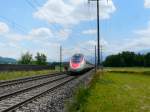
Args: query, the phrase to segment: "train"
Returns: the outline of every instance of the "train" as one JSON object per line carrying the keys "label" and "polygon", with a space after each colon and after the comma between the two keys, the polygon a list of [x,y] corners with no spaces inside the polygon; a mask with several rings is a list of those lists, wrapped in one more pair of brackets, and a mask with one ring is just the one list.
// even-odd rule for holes
{"label": "train", "polygon": [[71,74],[76,73],[74,74],[81,73],[82,73],[90,70],[95,67],[94,66],[94,65],[88,62],[83,54],[79,53],[78,54],[74,54],[71,58],[69,64],[69,71]]}

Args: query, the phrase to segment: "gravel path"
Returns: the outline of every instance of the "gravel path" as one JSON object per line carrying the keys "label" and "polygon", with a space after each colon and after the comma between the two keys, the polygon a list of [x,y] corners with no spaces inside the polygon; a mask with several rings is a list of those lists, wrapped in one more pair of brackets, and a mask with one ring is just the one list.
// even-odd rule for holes
{"label": "gravel path", "polygon": [[45,95],[45,96],[38,99],[32,102],[27,104],[28,105],[25,105],[17,110],[17,112],[65,112],[64,105],[65,103],[64,102],[70,98],[71,98],[75,89],[76,88],[81,84],[87,85],[90,81],[92,79],[92,75],[93,71],[91,71],[87,73],[86,74],[79,77],[79,78],[72,81],[66,84],[58,89],[57,89],[54,91]]}

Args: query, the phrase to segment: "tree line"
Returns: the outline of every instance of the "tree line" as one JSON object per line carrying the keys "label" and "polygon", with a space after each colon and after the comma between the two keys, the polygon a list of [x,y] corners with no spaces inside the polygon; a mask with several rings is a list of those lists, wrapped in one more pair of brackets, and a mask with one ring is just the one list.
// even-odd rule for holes
{"label": "tree line", "polygon": [[145,54],[137,53],[139,54],[133,53],[135,52],[124,51],[124,52],[116,54],[117,55],[111,55],[107,57],[106,58],[104,62],[103,63],[104,66],[109,67],[150,67],[150,52]]}
{"label": "tree line", "polygon": [[27,52],[23,54],[22,55],[20,59],[19,58],[18,64],[27,64],[40,65],[47,65],[48,64],[47,60],[47,56],[45,54],[37,52],[36,56],[33,58],[33,55],[31,53]]}

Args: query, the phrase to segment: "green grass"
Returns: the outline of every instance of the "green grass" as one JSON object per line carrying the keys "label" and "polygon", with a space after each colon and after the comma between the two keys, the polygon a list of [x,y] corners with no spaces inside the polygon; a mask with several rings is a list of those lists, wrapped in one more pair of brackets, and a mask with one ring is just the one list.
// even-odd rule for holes
{"label": "green grass", "polygon": [[[150,112],[150,76],[148,75],[142,74],[130,73],[111,72],[105,71],[103,75],[104,76],[100,76],[100,73],[97,73],[91,83],[90,87],[86,89],[84,88],[83,88],[75,94],[74,98],[70,105],[69,104],[68,111],[71,112]],[[138,71],[144,72],[144,67],[143,70],[137,69]],[[126,71],[130,70],[126,68]],[[82,102],[82,98],[83,96],[83,100]]]}
{"label": "green grass", "polygon": [[113,67],[115,68],[108,67],[104,69],[105,71],[114,72],[129,72],[133,73],[131,72],[136,73],[147,73],[145,72],[150,73],[150,68],[146,68],[142,67],[141,68],[137,67],[127,67],[117,68]]}
{"label": "green grass", "polygon": [[20,78],[34,76],[38,75],[42,75],[50,73],[53,73],[57,71],[53,70],[41,70],[39,71],[19,71],[5,72],[0,72],[0,81],[5,80],[10,80]]}
{"label": "green grass", "polygon": [[76,112],[79,108],[80,110],[80,106],[81,108],[84,104],[84,102],[87,102],[87,98],[89,95],[89,90],[88,89],[83,87],[82,85],[81,87],[77,89],[72,101],[71,100],[71,104],[70,101],[67,101],[66,105],[67,109],[68,112]]}

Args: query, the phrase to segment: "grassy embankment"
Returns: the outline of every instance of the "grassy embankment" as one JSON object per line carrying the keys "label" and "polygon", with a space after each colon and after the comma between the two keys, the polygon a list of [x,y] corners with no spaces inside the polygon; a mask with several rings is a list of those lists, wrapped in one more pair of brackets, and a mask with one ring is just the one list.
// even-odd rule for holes
{"label": "grassy embankment", "polygon": [[80,88],[75,95],[72,102],[68,106],[68,111],[71,112],[150,112],[150,68],[117,68],[111,69],[113,68],[107,68],[104,73],[103,76],[100,76],[100,72],[97,73],[91,83],[90,87],[85,89],[86,88]]}
{"label": "grassy embankment", "polygon": [[0,72],[0,81],[5,80],[10,80],[20,78],[34,76],[38,75],[42,75],[50,73],[53,73],[57,71],[58,70],[41,70],[39,71],[19,71],[5,72]]}

